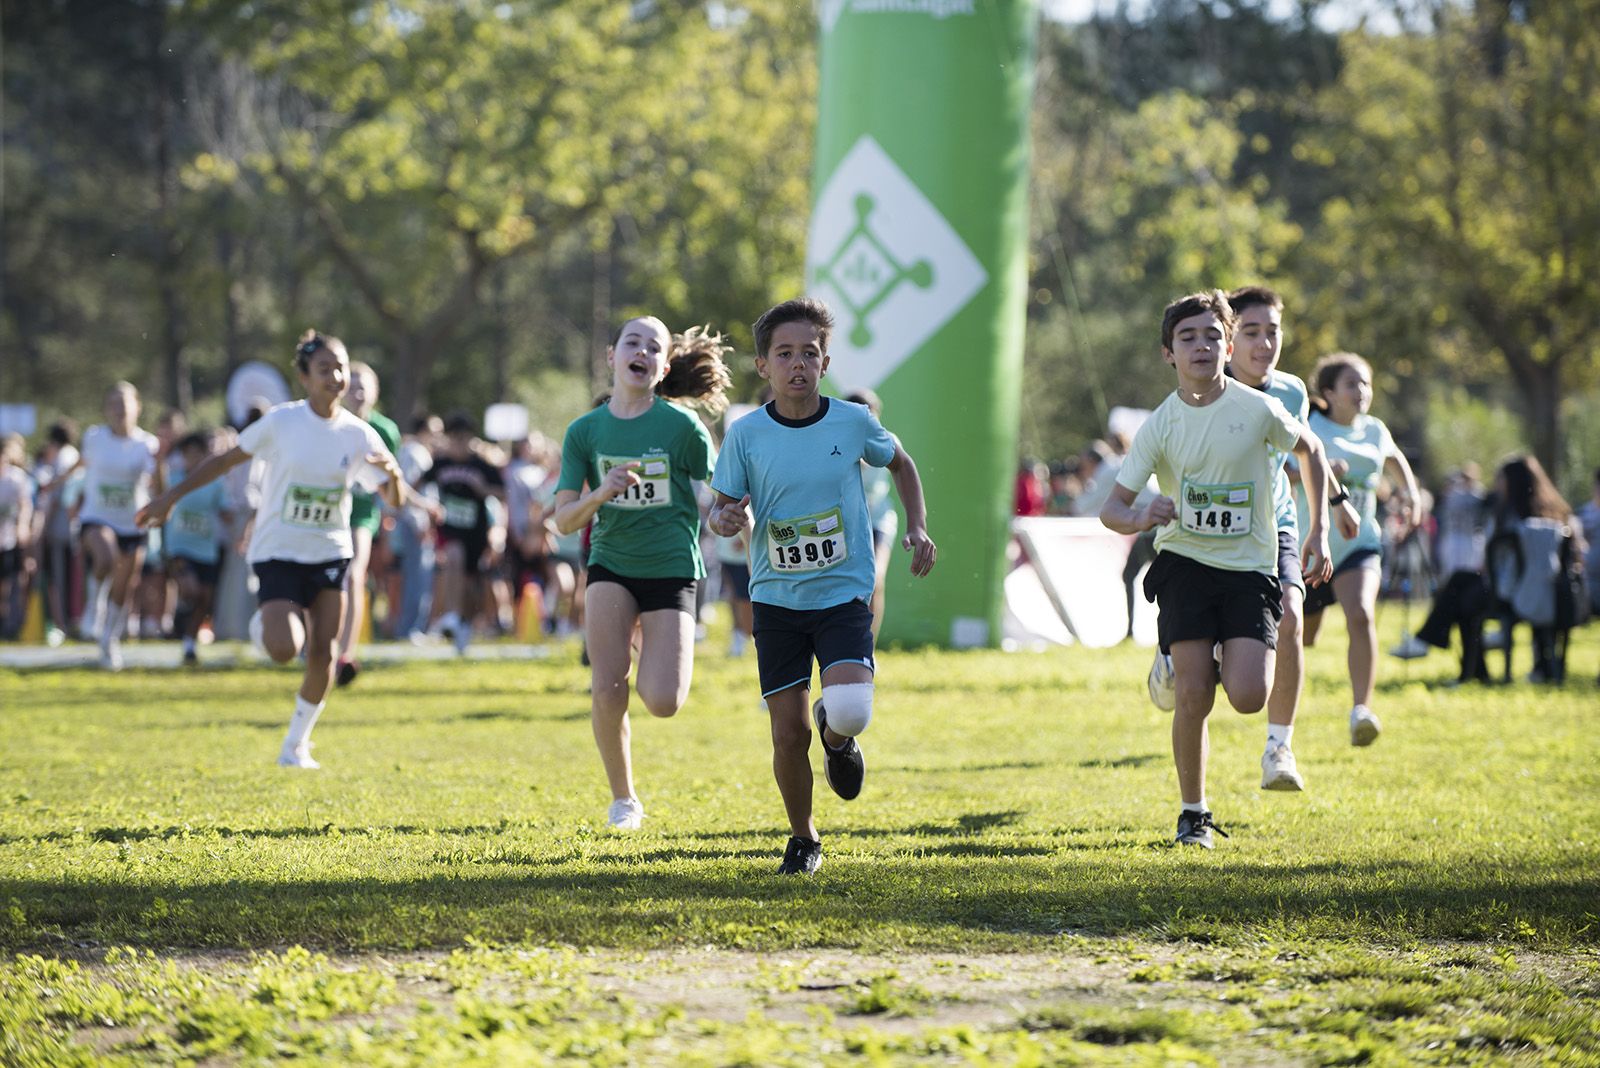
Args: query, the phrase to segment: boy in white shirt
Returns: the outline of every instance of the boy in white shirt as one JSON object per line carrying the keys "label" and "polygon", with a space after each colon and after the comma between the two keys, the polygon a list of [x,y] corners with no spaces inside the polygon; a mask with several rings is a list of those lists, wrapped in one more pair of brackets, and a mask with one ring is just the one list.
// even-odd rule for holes
{"label": "boy in white shirt", "polygon": [[[1171,738],[1182,800],[1176,843],[1211,848],[1216,825],[1205,799],[1208,717],[1214,702],[1217,674],[1212,648],[1222,644],[1221,682],[1234,708],[1246,714],[1263,708],[1272,684],[1278,618],[1282,615],[1271,449],[1296,452],[1316,503],[1309,517],[1303,555],[1305,576],[1314,584],[1326,580],[1330,571],[1325,515],[1325,470],[1319,441],[1275,399],[1227,378],[1223,371],[1232,353],[1234,316],[1225,293],[1214,291],[1186,296],[1166,307],[1162,325],[1162,356],[1178,373],[1178,389],[1157,408],[1136,436],[1099,517],[1108,528],[1130,535],[1156,528],[1156,558],[1145,578],[1146,596],[1159,604],[1160,648],[1172,658],[1177,693]],[[1152,472],[1163,492],[1140,509],[1133,504]]]}

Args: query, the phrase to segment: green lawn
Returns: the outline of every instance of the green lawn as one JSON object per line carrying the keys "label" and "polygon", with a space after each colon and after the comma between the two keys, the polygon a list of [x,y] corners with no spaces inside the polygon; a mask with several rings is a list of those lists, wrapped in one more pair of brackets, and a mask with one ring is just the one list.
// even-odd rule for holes
{"label": "green lawn", "polygon": [[[1452,658],[1384,662],[1376,706],[1386,731],[1370,750],[1348,745],[1342,625],[1330,618],[1294,741],[1308,792],[1270,795],[1257,789],[1264,719],[1214,714],[1209,799],[1229,837],[1211,854],[1167,847],[1178,806],[1164,718],[1144,698],[1144,649],[1040,654],[884,652],[863,797],[843,804],[818,779],[825,866],[810,880],[773,875],[785,837],[751,660],[725,660],[720,632],[702,648],[691,704],[675,721],[635,720],[636,778],[649,815],[643,833],[611,835],[575,646],[542,663],[376,666],[333,699],[316,736],[323,771],[293,774],[272,766],[296,676],[287,670],[0,673],[0,949],[0,1063],[221,1060],[580,1062],[803,1063],[860,1058],[1010,1063],[1474,1063],[1499,1060],[1600,1064],[1600,694],[1600,632],[1579,635],[1566,688],[1444,689]],[[1398,610],[1384,609],[1384,646],[1397,636]]]}

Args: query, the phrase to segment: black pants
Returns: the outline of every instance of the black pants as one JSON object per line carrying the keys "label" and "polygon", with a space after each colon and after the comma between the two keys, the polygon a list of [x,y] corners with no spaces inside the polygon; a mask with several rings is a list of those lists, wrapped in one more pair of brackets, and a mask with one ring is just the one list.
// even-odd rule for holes
{"label": "black pants", "polygon": [[1483,638],[1483,624],[1495,611],[1495,600],[1483,574],[1470,571],[1457,571],[1452,573],[1437,593],[1427,618],[1417,633],[1417,637],[1428,644],[1443,649],[1449,649],[1452,629],[1459,628],[1462,643],[1461,680],[1488,681],[1488,671],[1484,661]]}

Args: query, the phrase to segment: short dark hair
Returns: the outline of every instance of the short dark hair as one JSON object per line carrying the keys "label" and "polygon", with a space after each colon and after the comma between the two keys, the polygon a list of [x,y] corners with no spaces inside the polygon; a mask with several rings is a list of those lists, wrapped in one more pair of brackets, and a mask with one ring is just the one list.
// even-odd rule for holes
{"label": "short dark hair", "polygon": [[193,448],[204,450],[210,450],[210,431],[198,430],[187,434],[177,441],[176,446],[180,452]]}
{"label": "short dark hair", "polygon": [[1161,337],[1163,350],[1171,351],[1172,338],[1178,323],[1186,319],[1209,312],[1213,313],[1218,319],[1225,341],[1232,341],[1236,320],[1227,295],[1218,288],[1209,291],[1190,294],[1172,302],[1164,309]]}
{"label": "short dark hair", "polygon": [[817,328],[822,352],[826,354],[831,333],[835,324],[832,314],[823,302],[814,298],[804,297],[789,300],[772,307],[757,320],[753,327],[757,355],[766,356],[770,349],[773,335],[779,326],[792,322],[809,322]]}
{"label": "short dark hair", "polygon": [[47,440],[58,446],[62,446],[71,444],[77,430],[75,422],[69,419],[63,419],[57,421],[50,426],[47,432]]}
{"label": "short dark hair", "polygon": [[464,411],[455,411],[445,421],[445,433],[450,434],[464,433],[476,434],[476,424],[470,415]]}
{"label": "short dark hair", "polygon": [[1263,305],[1281,312],[1284,305],[1281,296],[1275,291],[1265,286],[1254,285],[1237,288],[1228,293],[1229,304],[1236,317],[1249,308]]}

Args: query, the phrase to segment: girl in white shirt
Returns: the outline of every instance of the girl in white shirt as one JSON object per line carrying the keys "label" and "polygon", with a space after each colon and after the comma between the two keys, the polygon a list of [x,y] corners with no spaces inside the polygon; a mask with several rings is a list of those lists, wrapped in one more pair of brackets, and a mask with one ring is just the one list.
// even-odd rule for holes
{"label": "girl in white shirt", "polygon": [[155,437],[137,426],[140,409],[139,391],[130,383],[120,380],[109,389],[104,402],[105,424],[90,427],[83,436],[81,453],[76,463],[50,484],[52,490],[82,468],[86,474],[79,511],[80,535],[89,565],[89,600],[83,631],[99,638],[101,667],[114,671],[122,669],[120,644],[145,554],[146,534],[135,522],[135,513],[149,501],[153,483],[159,482],[160,445]]}
{"label": "girl in white shirt", "polygon": [[350,379],[348,352],[341,340],[308,330],[297,347],[294,363],[308,399],[277,406],[241,433],[236,448],[203,461],[184,481],[143,508],[137,518],[142,528],[162,523],[178,498],[256,457],[265,464],[264,484],[247,556],[259,582],[260,607],[250,628],[272,659],[283,664],[305,651],[305,669],[293,716],[278,759],[280,766],[313,769],[309,738],[333,679],[336,647],[346,606],[344,579],[353,552],[350,487],[358,482],[371,491],[381,489],[392,507],[399,507],[402,482],[398,465],[374,430],[340,405]]}

